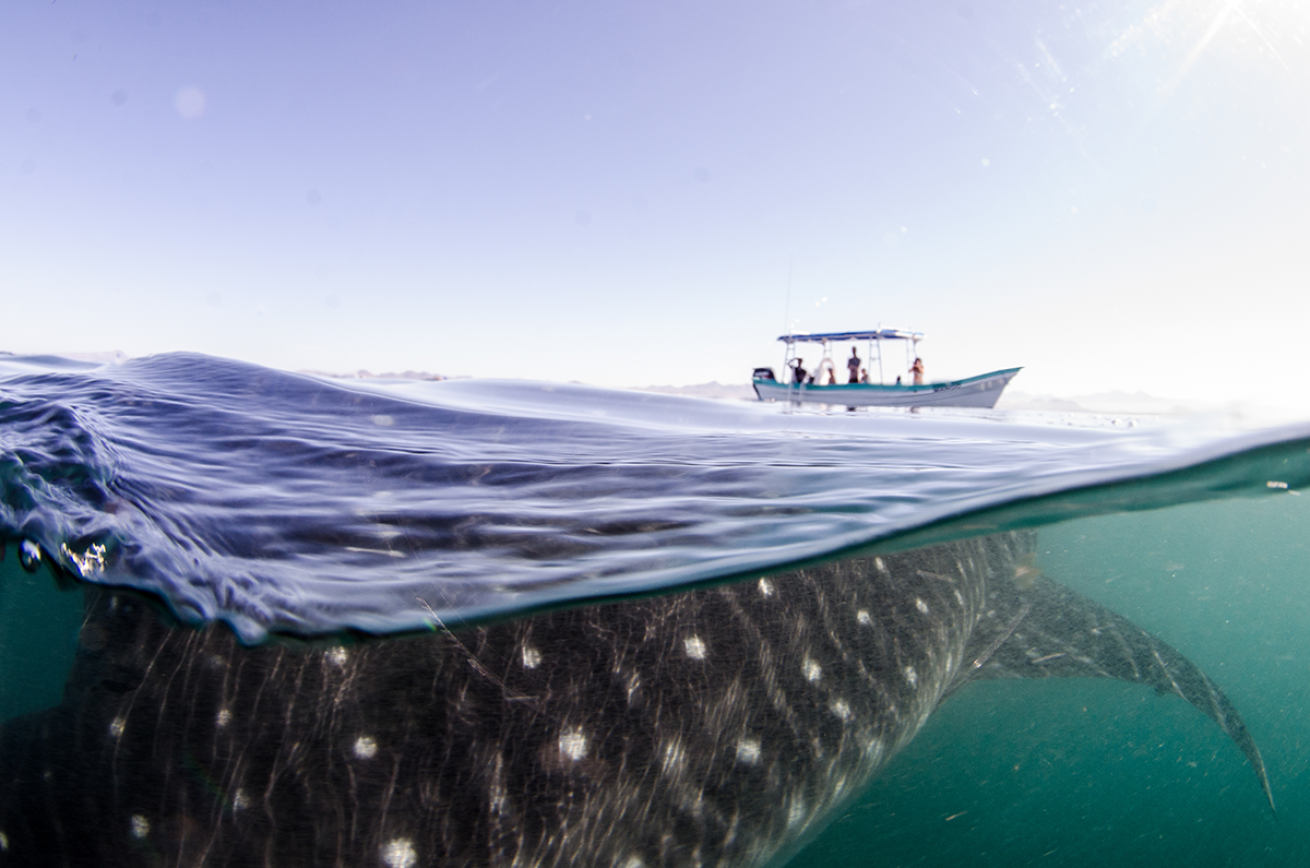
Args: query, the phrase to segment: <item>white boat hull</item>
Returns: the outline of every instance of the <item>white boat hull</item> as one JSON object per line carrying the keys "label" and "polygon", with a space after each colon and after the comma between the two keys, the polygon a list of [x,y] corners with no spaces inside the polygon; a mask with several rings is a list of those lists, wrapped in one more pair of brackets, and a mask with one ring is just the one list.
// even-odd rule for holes
{"label": "white boat hull", "polygon": [[956,407],[993,408],[1005,387],[1021,368],[1013,368],[955,381],[917,385],[841,384],[833,385],[787,384],[764,378],[752,379],[755,392],[761,401],[784,401],[801,404],[821,404],[852,407],[882,406],[905,407],[949,406]]}

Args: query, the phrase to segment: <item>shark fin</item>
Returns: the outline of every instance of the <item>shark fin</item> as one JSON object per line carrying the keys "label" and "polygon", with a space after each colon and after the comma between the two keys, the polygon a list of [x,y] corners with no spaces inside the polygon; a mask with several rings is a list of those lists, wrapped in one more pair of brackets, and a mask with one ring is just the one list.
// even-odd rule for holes
{"label": "shark fin", "polygon": [[1159,692],[1178,695],[1209,716],[1241,750],[1254,770],[1272,809],[1274,802],[1264,763],[1255,742],[1233,704],[1209,677],[1179,652],[1121,616],[1044,577],[1036,576],[1031,583],[1001,583],[988,594],[988,605],[966,653],[966,667],[952,690],[967,680],[993,678],[1100,677],[1150,685]]}

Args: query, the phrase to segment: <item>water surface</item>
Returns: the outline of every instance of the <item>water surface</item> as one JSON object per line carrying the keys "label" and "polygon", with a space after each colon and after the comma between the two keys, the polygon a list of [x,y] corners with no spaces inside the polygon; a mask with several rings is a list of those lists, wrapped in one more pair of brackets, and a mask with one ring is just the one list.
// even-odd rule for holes
{"label": "water surface", "polygon": [[[189,624],[224,621],[247,643],[453,629],[555,607],[648,595],[1014,528],[1039,527],[1037,568],[1163,638],[1202,667],[1234,700],[1264,753],[1281,813],[1273,819],[1239,754],[1210,722],[1185,703],[1117,682],[1062,680],[973,684],[949,698],[913,743],[795,864],[1097,864],[1175,859],[1193,864],[1287,864],[1305,857],[1306,797],[1310,595],[1306,585],[1310,425],[1246,431],[1223,420],[1190,421],[976,412],[793,413],[784,408],[525,382],[339,382],[193,355],[170,355],[99,368],[55,359],[7,359],[0,368],[0,532],[9,544],[0,572],[0,719],[58,703],[82,625],[80,583],[134,588]],[[55,569],[20,569],[21,547]]]}

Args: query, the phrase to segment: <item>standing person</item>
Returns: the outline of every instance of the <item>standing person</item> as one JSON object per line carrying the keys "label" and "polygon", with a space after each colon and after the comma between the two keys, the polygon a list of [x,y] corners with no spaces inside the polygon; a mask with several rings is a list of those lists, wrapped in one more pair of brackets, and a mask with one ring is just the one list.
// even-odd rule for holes
{"label": "standing person", "polygon": [[798,357],[792,361],[793,379],[793,383],[798,385],[803,384],[807,373],[803,366],[803,359]]}
{"label": "standing person", "polygon": [[924,381],[924,366],[921,358],[916,357],[909,371],[913,374],[913,385],[922,385]]}
{"label": "standing person", "polygon": [[849,378],[848,383],[853,384],[860,382],[860,377],[861,361],[857,354],[857,348],[853,347],[851,357],[848,361]]}

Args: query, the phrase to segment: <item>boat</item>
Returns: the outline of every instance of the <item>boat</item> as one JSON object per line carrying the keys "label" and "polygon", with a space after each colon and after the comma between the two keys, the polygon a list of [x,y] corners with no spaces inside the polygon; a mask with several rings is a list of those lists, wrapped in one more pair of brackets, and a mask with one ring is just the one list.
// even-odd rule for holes
{"label": "boat", "polygon": [[[778,380],[772,368],[756,368],[751,379],[754,389],[760,401],[785,401],[795,404],[822,404],[849,407],[922,407],[935,406],[993,408],[1007,384],[1022,368],[1015,367],[952,381],[904,385],[899,375],[895,384],[884,384],[882,349],[883,341],[903,342],[906,348],[907,374],[911,369],[910,359],[917,359],[917,344],[923,337],[923,333],[891,329],[867,331],[782,335],[777,339],[787,346],[784,368],[786,382]],[[868,342],[864,362],[867,367],[860,383],[839,383],[836,364],[832,356],[833,344]],[[823,357],[813,373],[797,380],[797,344],[822,344]],[[876,362],[879,382],[871,382],[870,372]]]}

